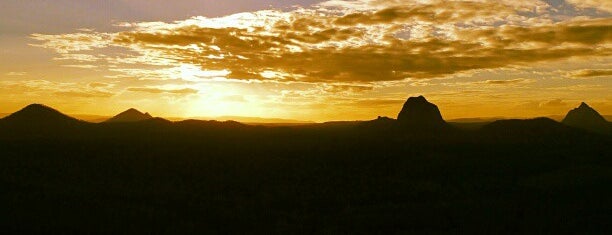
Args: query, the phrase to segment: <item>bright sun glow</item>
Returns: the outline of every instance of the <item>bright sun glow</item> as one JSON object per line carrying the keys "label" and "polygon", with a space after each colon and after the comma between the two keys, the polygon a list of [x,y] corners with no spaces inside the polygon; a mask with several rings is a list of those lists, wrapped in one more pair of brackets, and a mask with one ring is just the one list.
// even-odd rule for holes
{"label": "bright sun glow", "polygon": [[222,78],[230,74],[230,71],[226,70],[201,70],[201,68],[197,66],[188,64],[184,64],[180,66],[180,76],[182,80],[189,81],[200,81],[207,80],[215,78]]}

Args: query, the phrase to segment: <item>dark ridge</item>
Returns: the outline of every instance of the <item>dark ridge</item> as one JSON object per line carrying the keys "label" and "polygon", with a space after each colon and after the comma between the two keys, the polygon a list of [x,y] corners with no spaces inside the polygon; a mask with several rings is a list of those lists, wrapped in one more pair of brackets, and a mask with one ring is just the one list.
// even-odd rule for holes
{"label": "dark ridge", "polygon": [[565,130],[569,129],[560,123],[553,120],[549,118],[543,117],[531,119],[518,119],[498,120],[484,126],[483,129],[486,130],[503,130],[507,132],[517,129],[530,129],[536,132],[544,130]]}
{"label": "dark ridge", "polygon": [[397,126],[397,120],[388,117],[378,116],[378,118],[373,120],[361,122],[357,126],[357,127],[364,128],[373,128],[385,131],[386,130],[391,129],[395,129]]}
{"label": "dark ridge", "polygon": [[244,127],[248,126],[248,125],[235,121],[223,121],[209,120],[211,121],[198,120],[188,119],[190,120],[185,120],[176,122],[174,123],[180,126],[201,127]]}
{"label": "dark ridge", "polygon": [[508,142],[537,142],[541,140],[570,141],[568,140],[574,137],[581,135],[582,131],[567,126],[549,118],[541,117],[539,118],[523,120],[517,119],[503,120],[499,120],[486,125],[480,130],[484,141],[493,140],[500,140]]}
{"label": "dark ridge", "polygon": [[111,118],[104,122],[116,123],[119,122],[136,122],[150,119],[154,118],[148,113],[143,113],[133,108],[131,108]]}

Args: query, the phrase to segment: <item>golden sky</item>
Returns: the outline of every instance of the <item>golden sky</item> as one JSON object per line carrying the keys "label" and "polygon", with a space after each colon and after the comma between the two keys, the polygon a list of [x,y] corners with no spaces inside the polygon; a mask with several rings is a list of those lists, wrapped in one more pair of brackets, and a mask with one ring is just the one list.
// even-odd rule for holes
{"label": "golden sky", "polygon": [[564,114],[584,100],[603,114],[612,114],[612,2],[605,0],[474,0],[470,1],[400,0],[256,1],[241,0],[224,3],[209,0],[159,1],[120,1],[104,4],[91,0],[25,1],[7,0],[0,3],[0,47],[0,113],[13,112],[30,103],[43,103],[67,113],[111,115],[132,107],[160,116],[186,117],[245,116],[270,117],[317,121],[371,119],[379,115],[395,117],[407,96],[423,95],[438,105],[445,119],[469,117],[528,117]]}

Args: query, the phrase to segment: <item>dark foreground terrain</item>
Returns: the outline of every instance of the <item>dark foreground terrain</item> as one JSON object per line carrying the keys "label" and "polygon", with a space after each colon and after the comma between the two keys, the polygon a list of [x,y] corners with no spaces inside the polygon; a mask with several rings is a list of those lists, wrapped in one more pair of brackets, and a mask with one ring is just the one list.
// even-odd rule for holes
{"label": "dark foreground terrain", "polygon": [[186,233],[268,233],[429,234],[451,233],[502,234],[544,233],[609,234],[612,228],[612,135],[587,132],[546,119],[497,121],[474,131],[462,131],[451,127],[433,130],[410,130],[388,118],[369,122],[324,124],[290,127],[268,127],[248,126],[233,122],[188,121],[172,123],[157,118],[133,123],[110,123],[94,124],[53,120],[53,125],[20,124],[16,121],[0,123],[0,199],[3,217],[0,221],[2,230],[11,233]]}

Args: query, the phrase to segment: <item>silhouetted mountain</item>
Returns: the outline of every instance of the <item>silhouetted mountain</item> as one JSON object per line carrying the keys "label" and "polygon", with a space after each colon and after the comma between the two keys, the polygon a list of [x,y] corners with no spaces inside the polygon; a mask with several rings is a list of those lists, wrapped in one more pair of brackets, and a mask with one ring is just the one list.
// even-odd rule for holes
{"label": "silhouetted mountain", "polygon": [[418,97],[410,97],[404,104],[402,109],[398,115],[397,121],[401,126],[409,128],[415,130],[430,130],[441,129],[447,127],[446,123],[443,119],[437,106],[427,101],[422,95]]}
{"label": "silhouetted mountain", "polygon": [[51,124],[66,123],[70,123],[79,122],[79,120],[68,116],[54,109],[44,105],[40,104],[31,104],[20,110],[2,119],[12,124],[26,124],[47,123]]}
{"label": "silhouetted mountain", "polygon": [[610,129],[610,123],[603,118],[598,112],[586,104],[587,103],[582,102],[580,106],[574,109],[570,110],[563,120],[562,123],[570,126],[587,130],[597,132],[608,132]]}
{"label": "silhouetted mountain", "polygon": [[13,136],[16,138],[24,136],[54,136],[74,134],[74,131],[83,126],[87,125],[87,123],[66,115],[50,107],[40,104],[32,104],[0,120],[0,129],[6,130],[1,134],[5,134],[9,137]]}
{"label": "silhouetted mountain", "polygon": [[128,138],[129,137],[136,139],[143,138],[156,138],[165,136],[172,132],[173,129],[175,129],[175,124],[168,120],[161,118],[152,118],[139,121],[128,121],[106,122],[95,124],[98,128],[96,128],[99,134],[106,136],[111,136],[116,135],[120,133],[124,137]]}
{"label": "silhouetted mountain", "polygon": [[[242,234],[254,231],[270,233],[392,234],[521,234],[536,231],[547,234],[571,233],[610,234],[610,213],[604,213],[612,204],[612,157],[612,137],[574,128],[546,118],[496,121],[477,131],[463,131],[450,128],[446,131],[421,131],[400,127],[397,120],[385,117],[374,120],[277,127],[254,126],[233,122],[187,120],[176,122],[155,118],[132,122],[83,123],[44,106],[35,105],[0,120],[0,199],[4,215],[0,225],[5,234],[83,233],[156,233],[168,231],[193,234]],[[433,105],[420,98],[408,101],[401,120],[410,125],[446,125]]]}
{"label": "silhouetted mountain", "polygon": [[107,120],[106,122],[136,122],[146,120],[153,118],[149,113],[143,113],[133,108],[131,108]]}

